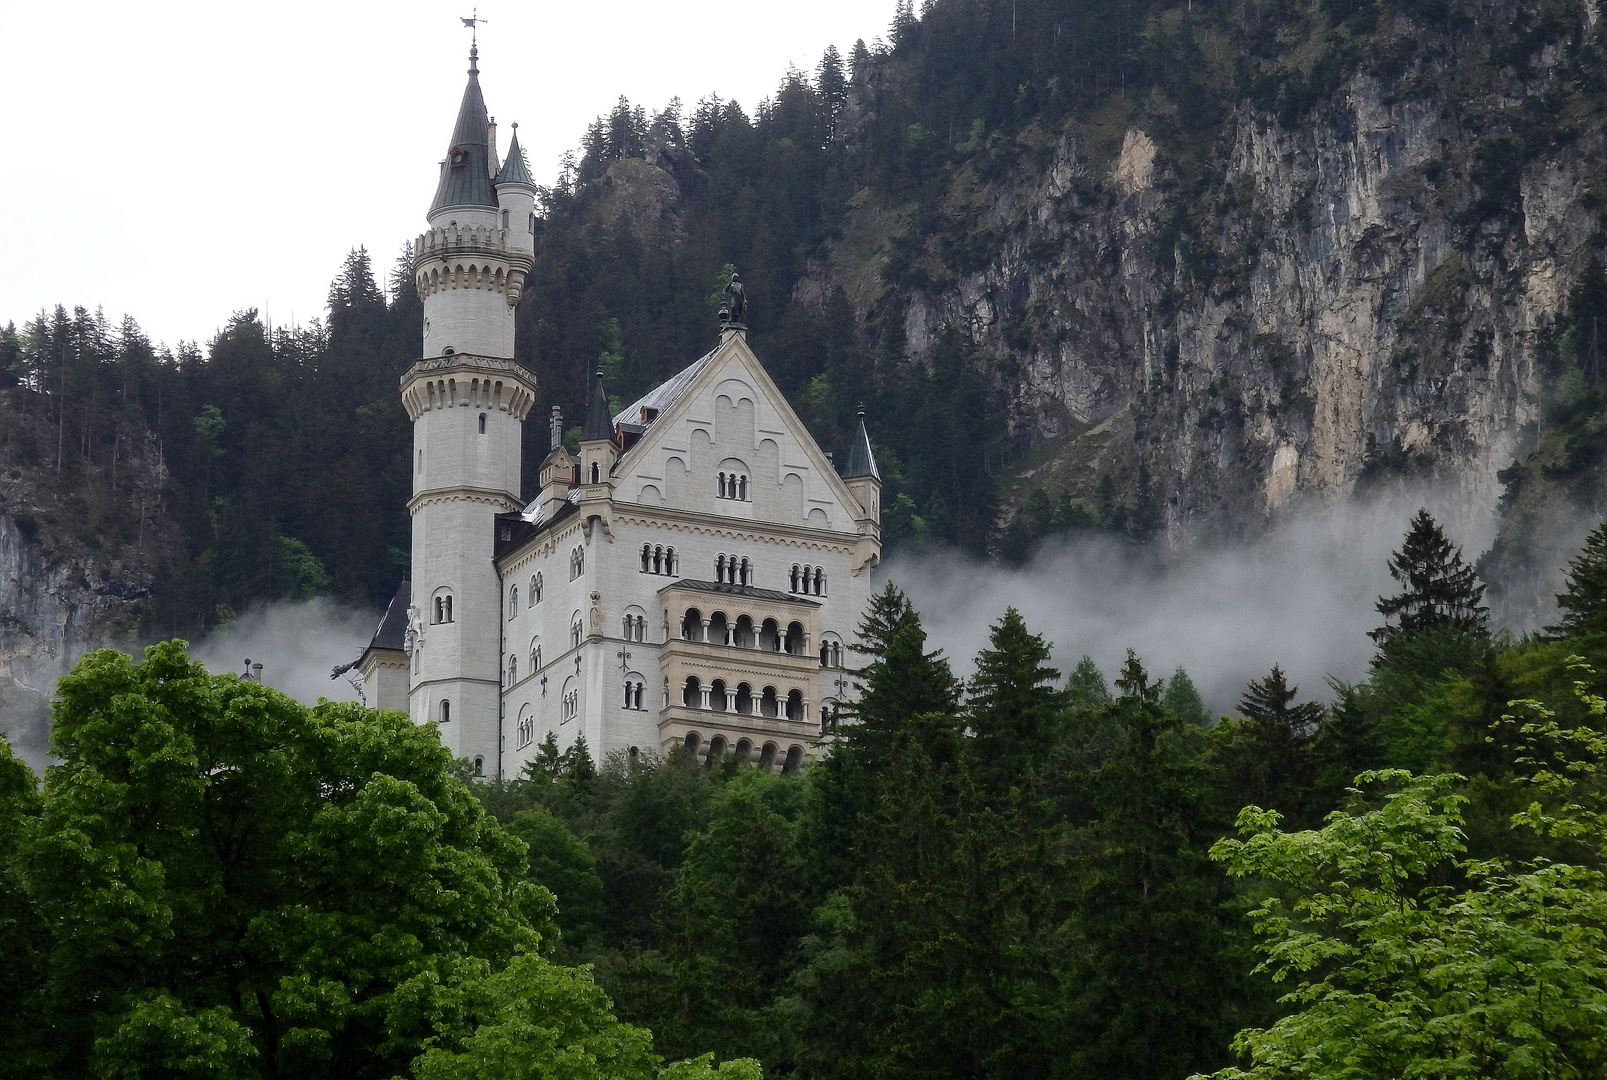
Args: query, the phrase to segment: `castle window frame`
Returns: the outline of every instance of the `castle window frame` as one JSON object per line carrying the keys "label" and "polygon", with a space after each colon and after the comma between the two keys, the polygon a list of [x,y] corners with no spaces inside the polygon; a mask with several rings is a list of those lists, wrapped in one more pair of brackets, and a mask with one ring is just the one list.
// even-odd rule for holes
{"label": "castle window frame", "polygon": [[516,748],[521,750],[529,746],[533,742],[534,730],[534,717],[531,707],[527,704],[521,707],[516,728]]}
{"label": "castle window frame", "polygon": [[453,598],[452,591],[447,587],[440,587],[433,593],[431,606],[432,623],[439,625],[450,624],[454,622]]}
{"label": "castle window frame", "polygon": [[478,417],[478,434],[486,434],[487,426],[487,413],[480,413]]}
{"label": "castle window frame", "polygon": [[511,620],[517,617],[519,606],[519,590],[517,584],[510,587],[508,610],[508,618]]}
{"label": "castle window frame", "polygon": [[439,723],[444,724],[451,722],[451,707],[449,699],[443,699],[439,702],[438,713],[438,717]]}
{"label": "castle window frame", "polygon": [[510,688],[518,682],[518,655],[515,653],[509,655],[507,665],[507,684]]}
{"label": "castle window frame", "polygon": [[717,472],[717,498],[730,501],[749,501],[749,475],[745,472],[733,469],[729,471],[724,470]]}
{"label": "castle window frame", "polygon": [[529,655],[530,671],[533,676],[542,669],[542,650],[541,639],[538,635],[532,638],[529,648]]}
{"label": "castle window frame", "polygon": [[542,601],[543,587],[544,583],[542,574],[539,572],[532,577],[530,585],[529,602],[529,606],[534,607]]}
{"label": "castle window frame", "polygon": [[578,546],[572,550],[570,557],[570,580],[575,580],[584,575],[584,546]]}

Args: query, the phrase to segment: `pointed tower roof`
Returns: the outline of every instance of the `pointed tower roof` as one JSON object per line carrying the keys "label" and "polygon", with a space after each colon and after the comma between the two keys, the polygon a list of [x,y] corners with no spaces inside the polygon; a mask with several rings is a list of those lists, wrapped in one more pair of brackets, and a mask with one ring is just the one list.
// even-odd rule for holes
{"label": "pointed tower roof", "polygon": [[858,418],[857,429],[845,468],[841,475],[845,478],[869,477],[880,481],[880,476],[871,447],[865,423],[865,412],[862,406],[857,414]]}
{"label": "pointed tower roof", "polygon": [[401,650],[405,648],[408,619],[408,609],[411,603],[411,583],[405,577],[400,584],[372,638],[364,653],[365,658],[369,649]]}
{"label": "pointed tower roof", "polygon": [[471,47],[469,76],[431,212],[450,206],[497,206],[491,180],[488,135],[489,117],[478,81],[477,48]]}
{"label": "pointed tower roof", "polygon": [[596,372],[593,390],[581,436],[583,441],[600,440],[612,441],[614,437],[614,429],[609,413],[608,401],[603,383],[603,371]]}
{"label": "pointed tower roof", "polygon": [[506,184],[520,184],[535,187],[518,138],[518,124],[514,122],[512,137],[507,157],[495,179],[495,185],[500,186]]}

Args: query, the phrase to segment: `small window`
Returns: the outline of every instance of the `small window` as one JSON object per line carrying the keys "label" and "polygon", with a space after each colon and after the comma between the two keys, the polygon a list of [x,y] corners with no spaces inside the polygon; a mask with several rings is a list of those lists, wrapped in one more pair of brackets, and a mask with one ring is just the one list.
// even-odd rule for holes
{"label": "small window", "polygon": [[510,225],[510,210],[503,210],[501,215],[502,221],[502,228],[507,229]]}
{"label": "small window", "polygon": [[478,417],[478,434],[486,434],[486,427],[487,415],[484,413],[480,413]]}
{"label": "small window", "polygon": [[443,699],[439,705],[439,717],[441,723],[449,723],[451,719],[450,701]]}
{"label": "small window", "polygon": [[543,577],[539,572],[532,580],[530,592],[530,605],[534,606],[542,601],[543,588]]}
{"label": "small window", "polygon": [[484,761],[483,757],[477,755],[474,759],[474,775],[478,777],[484,775]]}
{"label": "small window", "polygon": [[510,590],[508,609],[508,618],[511,619],[517,616],[519,601],[519,591],[517,586],[513,586]]}
{"label": "small window", "polygon": [[591,483],[596,484],[600,483],[600,464],[594,461],[591,466]]}

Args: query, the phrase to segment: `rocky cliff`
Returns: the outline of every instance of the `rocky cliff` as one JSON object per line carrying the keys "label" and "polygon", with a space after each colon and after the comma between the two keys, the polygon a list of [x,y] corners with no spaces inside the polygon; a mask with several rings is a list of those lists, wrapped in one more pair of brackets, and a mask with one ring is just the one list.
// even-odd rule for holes
{"label": "rocky cliff", "polygon": [[[1217,125],[1179,131],[1179,106],[1160,86],[1072,118],[1053,131],[1035,124],[976,155],[946,185],[933,233],[987,237],[991,249],[968,265],[934,241],[897,266],[896,209],[864,199],[833,246],[830,269],[862,313],[893,305],[912,353],[929,350],[946,327],[959,327],[986,345],[1008,397],[1011,429],[1038,449],[1003,505],[1002,522],[1029,487],[1094,498],[1099,478],[1113,474],[1171,544],[1254,532],[1305,504],[1344,497],[1361,484],[1393,475],[1433,476],[1463,488],[1470,506],[1493,507],[1501,489],[1495,474],[1532,446],[1546,384],[1556,376],[1554,331],[1575,286],[1601,256],[1605,167],[1596,4],[1459,6],[1427,18],[1382,6],[1373,24],[1346,38],[1319,6],[1277,25],[1271,54],[1247,60],[1230,38],[1190,29],[1181,9],[1151,21],[1156,35],[1194,33],[1203,90],[1223,97]],[[1348,46],[1357,57],[1330,91],[1301,112],[1278,108],[1245,89],[1268,77],[1298,85],[1331,52]],[[984,180],[991,159],[1015,163]]]}

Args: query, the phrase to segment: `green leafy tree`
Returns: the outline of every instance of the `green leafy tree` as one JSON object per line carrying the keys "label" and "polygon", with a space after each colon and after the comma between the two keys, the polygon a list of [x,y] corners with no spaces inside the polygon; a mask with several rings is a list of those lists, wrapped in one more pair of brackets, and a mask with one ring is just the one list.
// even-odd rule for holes
{"label": "green leafy tree", "polygon": [[1399,635],[1434,629],[1446,629],[1484,635],[1488,610],[1481,602],[1485,590],[1473,567],[1464,562],[1461,551],[1448,540],[1438,522],[1424,509],[1417,511],[1400,549],[1393,553],[1388,563],[1391,576],[1405,587],[1399,595],[1379,598],[1376,609],[1391,622],[1369,633],[1385,650]]}
{"label": "green leafy tree", "polygon": [[42,993],[49,972],[50,934],[26,891],[18,858],[36,830],[41,804],[36,778],[25,762],[15,756],[6,740],[0,737],[0,933],[6,945],[0,952],[0,1077],[40,1076],[50,1058],[46,1048],[38,1037],[44,1026]]}
{"label": "green leafy tree", "polygon": [[327,703],[311,710],[262,685],[209,674],[174,641],[148,648],[143,664],[108,649],[87,655],[59,683],[52,750],[62,761],[47,776],[40,819],[19,860],[24,882],[53,942],[44,997],[56,1075],[278,1076],[388,1077],[401,1074],[430,1041],[458,1025],[458,989],[535,950],[552,915],[551,895],[523,882],[524,846],[489,819],[457,778],[432,728],[413,725],[404,715]]}
{"label": "green leafy tree", "polygon": [[553,894],[557,903],[556,923],[562,931],[566,944],[583,947],[598,933],[604,920],[603,885],[596,868],[596,858],[588,847],[557,817],[545,807],[538,806],[517,813],[507,825],[508,831],[528,844],[527,877]]}

